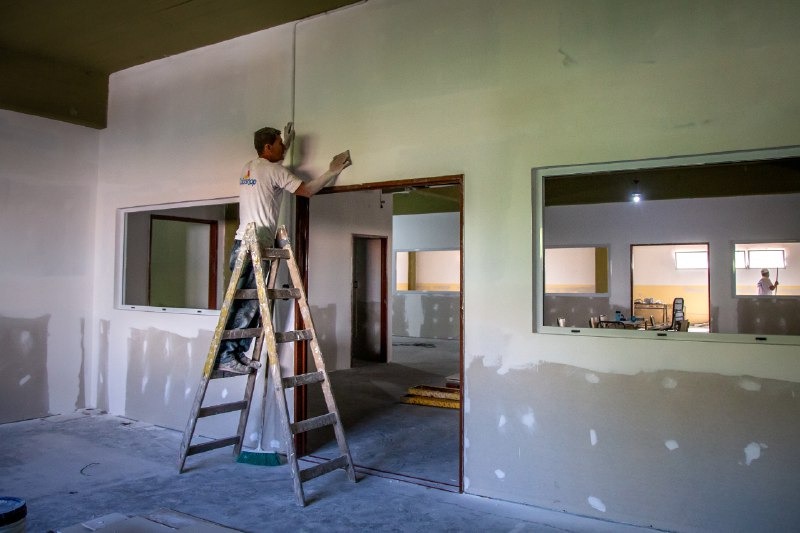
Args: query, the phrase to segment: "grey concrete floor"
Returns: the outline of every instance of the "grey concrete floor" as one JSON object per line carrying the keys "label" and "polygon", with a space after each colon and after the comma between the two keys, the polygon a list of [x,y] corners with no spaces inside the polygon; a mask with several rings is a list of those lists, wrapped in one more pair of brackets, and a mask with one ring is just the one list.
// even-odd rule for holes
{"label": "grey concrete floor", "polygon": [[360,476],[358,483],[350,483],[341,470],[304,483],[308,504],[302,508],[295,503],[288,466],[267,467],[235,463],[229,447],[189,458],[184,474],[177,473],[176,463],[182,433],[90,410],[69,414],[0,425],[0,494],[25,499],[28,510],[28,532],[47,532],[113,513],[139,517],[163,509],[171,509],[246,532],[284,531],[467,531],[610,532],[644,531],[636,528],[520,505],[429,488],[375,476]]}
{"label": "grey concrete floor", "polygon": [[[418,385],[444,386],[446,377],[459,371],[459,340],[393,338],[393,363],[364,363],[347,370],[330,372],[331,382],[346,433],[347,439],[355,464],[369,472],[417,482],[430,486],[458,490],[459,454],[459,430],[460,412],[454,409],[404,404],[402,400],[409,388]],[[331,429],[310,436],[310,450],[313,456],[332,459],[340,455]],[[322,414],[326,411],[319,391],[310,406],[314,414]]]}

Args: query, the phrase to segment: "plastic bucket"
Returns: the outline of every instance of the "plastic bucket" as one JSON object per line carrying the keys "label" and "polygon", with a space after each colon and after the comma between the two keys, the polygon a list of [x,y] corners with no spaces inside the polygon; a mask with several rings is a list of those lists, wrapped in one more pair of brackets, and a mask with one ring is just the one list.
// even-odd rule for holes
{"label": "plastic bucket", "polygon": [[25,525],[27,513],[27,509],[25,501],[19,498],[13,497],[0,496],[0,533],[23,533],[26,529]]}

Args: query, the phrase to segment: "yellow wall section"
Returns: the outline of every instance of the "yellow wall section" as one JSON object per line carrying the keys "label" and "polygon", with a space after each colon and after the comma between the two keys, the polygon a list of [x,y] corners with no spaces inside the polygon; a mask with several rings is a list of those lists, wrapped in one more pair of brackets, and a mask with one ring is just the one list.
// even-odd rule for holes
{"label": "yellow wall section", "polygon": [[683,297],[684,301],[686,318],[693,324],[707,323],[709,321],[708,290],[706,286],[695,286],[638,285],[634,287],[633,294],[634,300],[643,300],[646,298],[652,298],[655,302],[659,301],[668,305],[668,317],[671,318],[672,306],[673,299],[677,297]]}

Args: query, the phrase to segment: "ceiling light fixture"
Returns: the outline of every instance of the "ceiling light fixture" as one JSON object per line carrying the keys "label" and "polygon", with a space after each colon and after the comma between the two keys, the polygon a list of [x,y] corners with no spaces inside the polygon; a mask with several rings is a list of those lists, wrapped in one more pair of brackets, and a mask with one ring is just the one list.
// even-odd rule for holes
{"label": "ceiling light fixture", "polygon": [[639,192],[639,181],[638,179],[634,179],[635,188],[635,192],[633,193],[631,197],[631,201],[635,203],[639,203],[642,199],[642,195]]}

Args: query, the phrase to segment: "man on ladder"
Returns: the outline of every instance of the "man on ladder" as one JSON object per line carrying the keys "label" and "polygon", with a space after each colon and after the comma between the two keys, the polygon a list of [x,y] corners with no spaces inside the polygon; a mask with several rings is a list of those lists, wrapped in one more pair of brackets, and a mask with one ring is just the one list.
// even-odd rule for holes
{"label": "man on ladder", "polygon": [[[277,221],[280,210],[283,190],[308,199],[337,178],[344,169],[351,165],[349,151],[338,154],[332,160],[327,171],[309,182],[304,182],[281,164],[294,138],[293,122],[289,122],[284,129],[283,139],[279,130],[269,127],[262,128],[254,133],[254,146],[258,156],[244,165],[239,181],[240,213],[240,223],[230,255],[230,268],[233,270],[246,227],[250,222],[255,224],[259,242],[271,245],[274,241]],[[218,370],[246,375],[261,364],[252,361],[245,355],[251,344],[251,338],[225,340],[221,342],[216,364]],[[259,300],[236,300],[232,306],[226,329],[242,329],[254,327],[258,320]],[[256,282],[252,265],[248,264],[243,271],[241,288],[256,289]]]}
{"label": "man on ladder", "polygon": [[[341,468],[352,482],[356,482],[356,474],[315,331],[303,284],[285,227],[276,228],[283,190],[310,198],[334,179],[351,163],[348,151],[334,157],[327,172],[308,182],[303,182],[280,164],[286,150],[280,131],[273,128],[264,128],[254,133],[254,144],[259,157],[244,166],[240,180],[240,224],[231,255],[232,276],[225,297],[181,445],[178,469],[182,473],[188,456],[232,445],[236,455],[241,452],[258,368],[264,345],[268,356],[269,376],[272,381],[286,444],[286,451],[298,503],[306,505],[302,483]],[[339,457],[304,469],[300,469],[296,449],[296,435],[325,427],[332,427],[340,450]],[[290,418],[285,392],[289,389],[314,384],[321,386],[328,411],[322,415],[294,422]],[[306,342],[317,368],[316,372],[282,377],[278,358],[277,343]],[[192,443],[198,419],[239,411],[238,428],[235,435]],[[210,379],[237,377],[242,374],[248,374],[242,400],[209,405],[203,404]],[[276,299],[296,300],[303,329],[275,332],[272,322],[272,305]],[[290,284],[278,290],[275,286],[281,263],[288,269]],[[258,338],[254,348],[252,361],[245,356],[254,337]],[[285,129],[286,142],[291,143],[293,130],[290,122]],[[269,270],[263,267],[271,260]]]}

